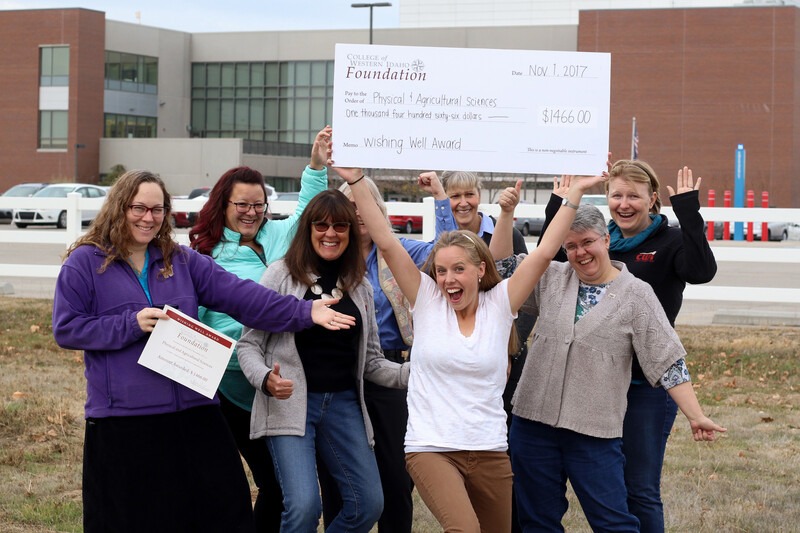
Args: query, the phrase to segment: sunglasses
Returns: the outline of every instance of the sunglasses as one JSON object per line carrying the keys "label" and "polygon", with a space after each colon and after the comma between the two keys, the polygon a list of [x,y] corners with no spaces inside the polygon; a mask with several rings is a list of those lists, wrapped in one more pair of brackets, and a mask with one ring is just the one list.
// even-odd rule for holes
{"label": "sunglasses", "polygon": [[344,233],[348,231],[350,227],[350,222],[335,222],[331,223],[323,221],[312,221],[312,226],[317,232],[324,233],[332,226],[336,233]]}

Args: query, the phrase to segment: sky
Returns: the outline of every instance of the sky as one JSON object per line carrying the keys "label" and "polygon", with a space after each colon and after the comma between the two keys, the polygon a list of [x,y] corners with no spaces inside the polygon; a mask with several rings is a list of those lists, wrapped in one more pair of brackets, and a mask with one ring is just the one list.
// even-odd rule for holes
{"label": "sky", "polygon": [[[81,7],[105,12],[107,19],[193,33],[210,32],[297,30],[334,29],[369,29],[369,8],[351,8],[352,0],[135,0],[97,0],[61,1],[39,0],[0,0],[0,10]],[[399,27],[399,0],[392,0],[392,7],[377,7],[373,9],[373,29]]]}

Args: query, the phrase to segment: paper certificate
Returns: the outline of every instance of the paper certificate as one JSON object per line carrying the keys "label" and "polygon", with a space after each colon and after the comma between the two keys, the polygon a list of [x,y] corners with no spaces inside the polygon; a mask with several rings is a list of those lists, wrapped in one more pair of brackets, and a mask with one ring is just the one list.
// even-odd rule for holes
{"label": "paper certificate", "polygon": [[333,109],[333,158],[337,166],[351,167],[595,175],[606,169],[609,135],[610,97],[610,53],[473,49],[336,44]]}
{"label": "paper certificate", "polygon": [[235,347],[235,341],[168,305],[163,308],[170,319],[166,320],[162,319],[158,320],[138,361],[142,365],[209,398],[213,398]]}

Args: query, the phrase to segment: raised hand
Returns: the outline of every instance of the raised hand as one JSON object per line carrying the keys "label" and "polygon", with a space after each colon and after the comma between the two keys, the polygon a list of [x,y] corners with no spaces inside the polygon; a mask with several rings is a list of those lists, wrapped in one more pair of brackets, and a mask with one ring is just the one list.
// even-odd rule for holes
{"label": "raised hand", "polygon": [[517,180],[517,181],[514,187],[507,187],[501,192],[497,202],[503,212],[508,212],[513,214],[515,207],[519,204],[520,198],[520,192],[522,184],[522,180]]}
{"label": "raised hand", "polygon": [[280,364],[276,362],[273,367],[273,369],[268,375],[266,382],[265,387],[271,395],[277,399],[283,400],[290,398],[293,392],[293,380],[285,379],[280,375]]}
{"label": "raised hand", "polygon": [[670,186],[667,186],[668,192],[670,197],[675,195],[680,194],[694,190],[699,190],[701,184],[702,178],[698,177],[696,182],[693,183],[692,170],[686,166],[681,169],[679,169],[677,179],[677,191]]}
{"label": "raised hand", "polygon": [[311,316],[314,323],[330,330],[348,329],[356,323],[355,318],[352,316],[337,312],[328,306],[338,303],[339,299],[313,300]]}
{"label": "raised hand", "polygon": [[338,167],[334,167],[334,171],[347,183],[352,183],[360,178],[364,174],[361,168]]}
{"label": "raised hand", "polygon": [[440,200],[447,198],[444,189],[436,172],[432,171],[425,171],[427,172],[420,173],[418,177],[418,184],[420,188],[432,195],[435,199]]}
{"label": "raised hand", "polygon": [[553,194],[563,198],[567,197],[569,191],[569,187],[572,180],[575,176],[571,175],[563,175],[560,178],[554,175],[553,182]]}
{"label": "raised hand", "polygon": [[330,124],[318,132],[312,147],[311,158],[309,165],[312,169],[321,170],[325,167],[329,158],[332,129]]}

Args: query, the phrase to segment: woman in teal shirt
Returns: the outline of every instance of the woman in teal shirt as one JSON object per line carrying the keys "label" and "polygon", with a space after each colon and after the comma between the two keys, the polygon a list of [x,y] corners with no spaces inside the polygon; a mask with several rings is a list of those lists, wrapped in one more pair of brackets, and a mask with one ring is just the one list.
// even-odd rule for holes
{"label": "woman in teal shirt", "polygon": [[[199,252],[213,257],[220,266],[240,277],[258,282],[269,264],[283,257],[296,232],[298,220],[309,201],[328,186],[326,165],[331,133],[330,126],[318,132],[313,146],[310,163],[303,171],[297,207],[294,214],[283,220],[267,220],[265,216],[268,210],[265,182],[261,173],[248,167],[235,167],[223,174],[210,192],[208,200],[198,215],[198,221],[190,233],[191,246]],[[255,392],[240,369],[235,352],[229,362],[218,391],[223,412],[241,453],[250,468],[259,490],[254,509],[257,532],[278,532],[283,508],[280,486],[275,477],[273,464],[267,448],[262,441],[251,441],[249,437],[250,413]],[[199,320],[238,341],[243,326],[227,314],[199,308]]]}

